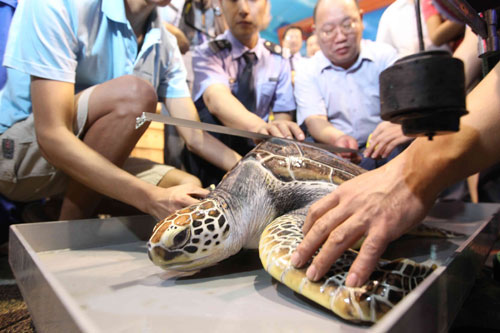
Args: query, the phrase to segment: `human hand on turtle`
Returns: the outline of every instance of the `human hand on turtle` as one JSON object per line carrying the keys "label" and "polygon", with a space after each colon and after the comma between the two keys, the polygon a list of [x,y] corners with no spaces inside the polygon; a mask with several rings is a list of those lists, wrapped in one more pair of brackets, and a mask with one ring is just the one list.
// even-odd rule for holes
{"label": "human hand on turtle", "polygon": [[363,154],[365,157],[376,158],[386,158],[392,151],[396,147],[401,144],[412,140],[412,138],[404,135],[402,129],[401,125],[392,123],[387,121],[383,121],[378,125],[369,138],[369,142]]}
{"label": "human hand on turtle", "polygon": [[[334,145],[338,147],[344,148],[348,148],[358,150],[358,145],[357,140],[353,137],[346,134],[343,134],[335,140]],[[359,154],[353,153],[349,153],[345,152],[347,153],[339,153],[340,156],[349,160],[354,163],[358,163],[361,162],[361,157]]]}
{"label": "human hand on turtle", "polygon": [[349,271],[346,282],[346,286],[353,287],[360,286],[368,279],[378,260],[386,248],[389,242],[397,238],[421,221],[431,206],[437,194],[432,193],[422,194],[418,182],[412,182],[412,176],[406,171],[405,164],[399,157],[380,168],[360,175],[355,178],[344,183],[335,190],[311,206],[303,227],[305,237],[292,256],[292,264],[297,267],[305,265],[318,249],[322,247],[308,268],[306,274],[309,279],[315,281],[321,278],[339,257],[346,250],[362,237],[366,237],[356,258]]}
{"label": "human hand on turtle", "polygon": [[190,205],[198,203],[200,199],[206,197],[210,191],[189,183],[170,187],[168,188],[155,187],[155,191],[151,195],[146,212],[153,216],[158,220],[162,219],[176,211]]}
{"label": "human hand on turtle", "polygon": [[259,129],[259,133],[270,135],[278,137],[287,138],[291,139],[294,138],[302,142],[305,138],[305,135],[296,122],[291,121],[287,120],[275,120],[268,123],[264,126]]}

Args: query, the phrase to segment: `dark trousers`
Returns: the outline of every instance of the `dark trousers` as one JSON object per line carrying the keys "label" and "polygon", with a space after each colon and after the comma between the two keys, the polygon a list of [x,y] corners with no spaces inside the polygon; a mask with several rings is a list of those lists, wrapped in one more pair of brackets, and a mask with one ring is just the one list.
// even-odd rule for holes
{"label": "dark trousers", "polygon": [[[405,149],[408,147],[409,143],[407,143],[396,146],[386,158],[379,158],[375,159],[362,156],[362,159],[359,165],[361,167],[367,170],[372,170],[382,166],[394,158],[398,155]],[[360,151],[362,152],[367,148],[361,148]],[[365,146],[364,144],[363,147]]]}
{"label": "dark trousers", "polygon": [[[385,158],[381,158],[377,159],[367,158],[363,156],[359,166],[367,170],[372,170],[377,168],[385,164],[394,158],[398,155],[405,149],[409,146],[410,143],[406,143],[400,145],[393,149],[393,151]],[[310,142],[316,142],[314,138],[310,134],[307,129],[307,128],[304,122],[300,127],[306,135],[305,141]],[[362,153],[365,149],[366,143],[360,145],[360,152]]]}
{"label": "dark trousers", "polygon": [[482,202],[500,202],[500,164],[495,164],[479,173],[478,191],[479,201]]}

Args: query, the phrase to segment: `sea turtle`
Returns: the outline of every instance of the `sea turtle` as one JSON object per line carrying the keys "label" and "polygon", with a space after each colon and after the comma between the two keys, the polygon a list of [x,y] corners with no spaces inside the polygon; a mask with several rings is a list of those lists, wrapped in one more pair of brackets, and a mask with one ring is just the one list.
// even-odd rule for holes
{"label": "sea turtle", "polygon": [[342,318],[353,321],[376,322],[432,271],[433,267],[415,263],[407,259],[400,259],[392,261],[380,261],[368,282],[359,288],[349,288],[344,285],[346,274],[356,255],[355,250],[348,250],[337,261],[322,281],[310,282],[305,275],[306,268],[296,269],[290,263],[290,256],[303,237],[301,229],[308,208],[313,202],[334,190],[339,184],[365,171],[359,167],[346,161],[327,151],[307,144],[275,139],[261,142],[239,162],[223,179],[213,191],[201,202],[178,211],[156,224],[148,244],[148,254],[154,263],[166,269],[185,271],[196,270],[213,265],[245,248],[259,248],[259,255],[264,268],[275,278],[302,295],[331,310]]}

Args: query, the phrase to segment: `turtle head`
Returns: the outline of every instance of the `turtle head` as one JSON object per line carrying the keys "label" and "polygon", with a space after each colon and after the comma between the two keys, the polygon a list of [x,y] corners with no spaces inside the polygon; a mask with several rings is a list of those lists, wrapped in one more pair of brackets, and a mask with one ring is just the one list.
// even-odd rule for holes
{"label": "turtle head", "polygon": [[153,263],[165,269],[184,271],[198,270],[212,265],[224,259],[237,252],[230,250],[231,246],[228,241],[230,228],[223,210],[214,199],[207,199],[199,203],[177,211],[157,224],[148,243],[148,254]]}

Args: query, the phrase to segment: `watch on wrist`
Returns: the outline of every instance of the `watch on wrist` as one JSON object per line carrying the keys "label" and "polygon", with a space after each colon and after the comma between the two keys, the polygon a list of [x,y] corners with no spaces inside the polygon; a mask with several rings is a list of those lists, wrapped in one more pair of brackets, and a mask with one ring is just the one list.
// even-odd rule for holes
{"label": "watch on wrist", "polygon": [[220,7],[218,6],[214,6],[213,8],[215,16],[221,16],[222,13]]}

